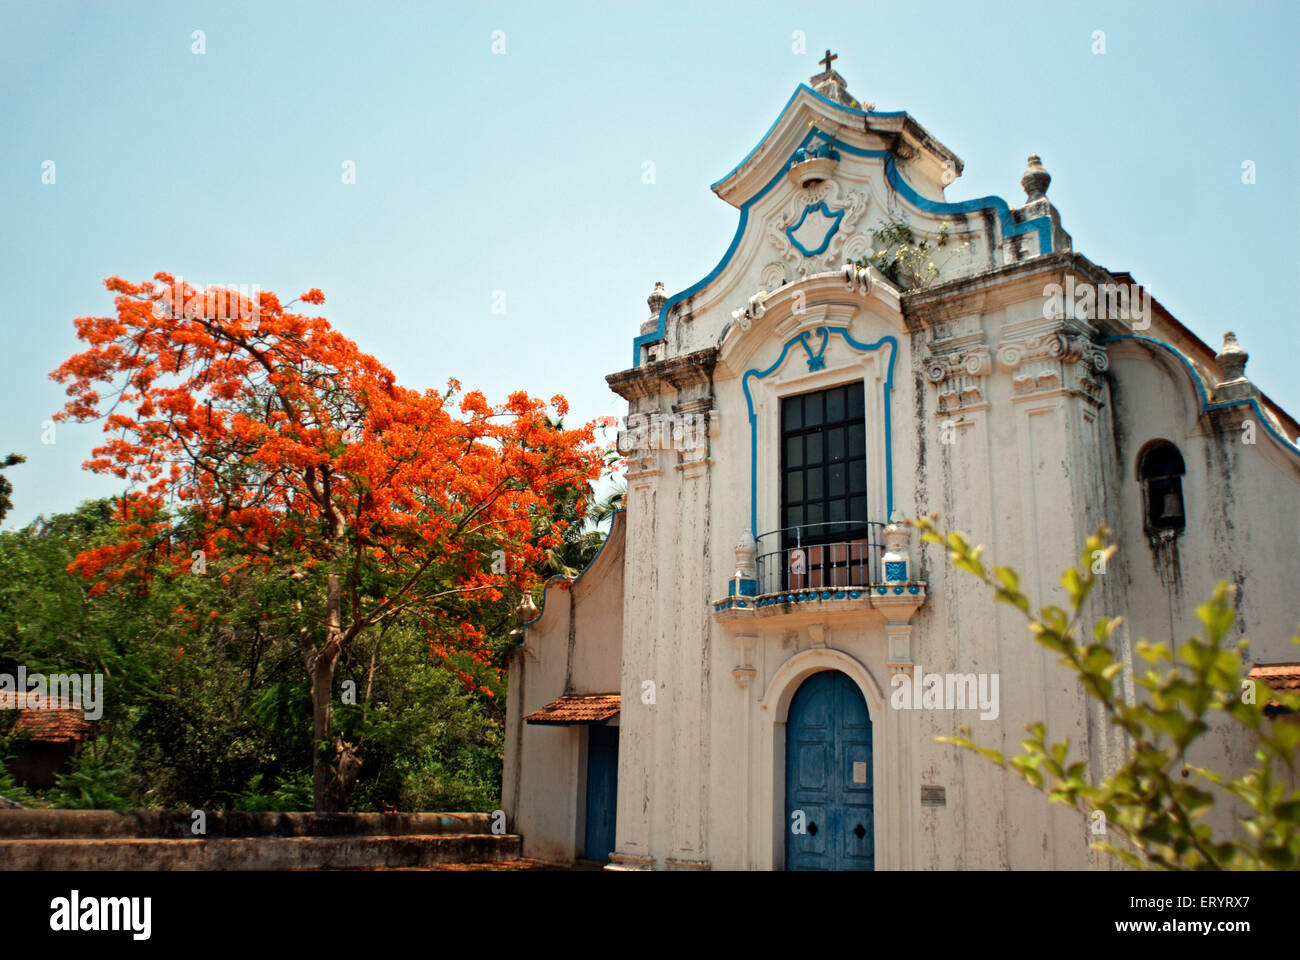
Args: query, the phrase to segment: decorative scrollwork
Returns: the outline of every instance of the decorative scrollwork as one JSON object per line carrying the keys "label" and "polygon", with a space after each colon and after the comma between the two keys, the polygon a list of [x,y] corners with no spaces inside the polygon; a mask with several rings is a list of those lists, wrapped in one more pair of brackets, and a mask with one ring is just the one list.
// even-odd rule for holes
{"label": "decorative scrollwork", "polygon": [[1004,368],[1013,369],[1019,365],[1025,357],[1026,349],[1024,343],[1004,343],[998,347],[998,361]]}
{"label": "decorative scrollwork", "polygon": [[760,286],[767,291],[775,291],[786,283],[786,269],[784,264],[780,262],[771,262],[764,267],[760,275]]}
{"label": "decorative scrollwork", "polygon": [[1017,396],[1062,389],[1079,393],[1095,401],[1101,394],[1101,384],[1096,375],[1108,369],[1108,361],[1104,349],[1096,344],[1083,332],[1072,329],[1057,329],[1034,333],[1002,343],[997,349],[998,361],[1003,368],[1013,373],[1011,390]]}

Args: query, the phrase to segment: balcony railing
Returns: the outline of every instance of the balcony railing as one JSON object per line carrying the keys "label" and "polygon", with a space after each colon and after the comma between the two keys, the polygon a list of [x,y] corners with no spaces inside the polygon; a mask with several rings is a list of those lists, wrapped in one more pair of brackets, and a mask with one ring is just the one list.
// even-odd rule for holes
{"label": "balcony railing", "polygon": [[756,560],[759,595],[774,594],[792,590],[849,587],[864,587],[883,582],[881,558],[884,552],[883,523],[873,522],[853,524],[836,522],[802,525],[769,532],[756,538],[759,551]]}

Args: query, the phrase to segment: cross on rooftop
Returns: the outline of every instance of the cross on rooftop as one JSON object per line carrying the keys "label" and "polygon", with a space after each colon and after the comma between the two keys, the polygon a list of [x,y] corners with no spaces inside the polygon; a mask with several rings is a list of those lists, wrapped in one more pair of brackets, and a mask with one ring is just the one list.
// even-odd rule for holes
{"label": "cross on rooftop", "polygon": [[828,48],[825,56],[819,63],[825,67],[825,73],[831,73],[831,62],[838,58],[838,55],[834,55]]}

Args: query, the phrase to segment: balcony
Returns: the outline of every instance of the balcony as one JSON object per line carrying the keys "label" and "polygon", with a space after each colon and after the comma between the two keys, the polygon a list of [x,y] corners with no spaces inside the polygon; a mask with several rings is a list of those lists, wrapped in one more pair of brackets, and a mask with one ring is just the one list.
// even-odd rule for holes
{"label": "balcony", "polygon": [[[883,582],[881,564],[884,551],[883,523],[870,522],[866,524],[824,523],[802,525],[769,532],[756,538],[759,551],[756,562],[759,595],[772,595],[795,591],[820,590],[847,587],[866,587]],[[764,546],[774,548],[763,553]],[[847,539],[834,539],[845,534]]]}
{"label": "balcony", "polygon": [[[889,621],[908,617],[925,601],[925,584],[908,578],[910,564],[905,553],[890,552],[886,524],[830,522],[784,528],[754,537],[753,548],[737,546],[737,574],[729,584],[729,597],[714,603],[714,618],[728,620],[757,616],[806,620],[810,612],[822,619],[853,619],[876,609]],[[739,575],[753,562],[752,578]],[[890,527],[888,533],[898,539],[898,528]]]}

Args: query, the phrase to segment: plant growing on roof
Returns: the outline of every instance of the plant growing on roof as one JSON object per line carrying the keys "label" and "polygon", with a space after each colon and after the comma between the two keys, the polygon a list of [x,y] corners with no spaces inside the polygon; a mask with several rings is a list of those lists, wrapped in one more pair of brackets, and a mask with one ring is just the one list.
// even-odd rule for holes
{"label": "plant growing on roof", "polygon": [[[875,251],[851,263],[862,268],[873,266],[894,286],[904,290],[919,290],[931,285],[938,279],[944,265],[954,256],[970,247],[969,240],[952,246],[948,222],[944,220],[935,236],[919,235],[905,219],[889,218],[871,232]],[[936,263],[936,253],[940,250],[947,250],[947,255]]]}

